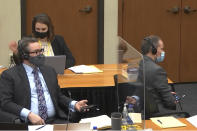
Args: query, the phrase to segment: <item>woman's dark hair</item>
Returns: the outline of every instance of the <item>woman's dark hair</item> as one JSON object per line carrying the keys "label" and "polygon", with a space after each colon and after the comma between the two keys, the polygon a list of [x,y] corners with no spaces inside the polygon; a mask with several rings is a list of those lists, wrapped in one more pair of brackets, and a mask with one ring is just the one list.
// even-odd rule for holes
{"label": "woman's dark hair", "polygon": [[51,19],[47,14],[43,13],[37,15],[33,18],[32,23],[32,31],[34,38],[35,36],[35,26],[37,22],[44,24],[45,24],[49,27],[48,28],[49,33],[48,40],[52,41],[54,37],[54,27],[52,23]]}
{"label": "woman's dark hair", "polygon": [[156,54],[159,40],[160,40],[162,39],[158,36],[154,35],[152,35],[145,37],[142,41],[141,50],[143,55],[145,55],[151,51],[153,54]]}

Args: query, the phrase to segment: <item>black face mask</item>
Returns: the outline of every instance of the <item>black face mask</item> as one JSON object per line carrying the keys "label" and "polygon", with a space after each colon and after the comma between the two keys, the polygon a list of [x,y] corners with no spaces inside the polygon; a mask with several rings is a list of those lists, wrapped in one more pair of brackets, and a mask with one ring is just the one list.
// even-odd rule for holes
{"label": "black face mask", "polygon": [[45,60],[45,56],[42,54],[37,56],[31,57],[29,57],[29,62],[38,67],[42,66],[43,65],[44,65]]}
{"label": "black face mask", "polygon": [[49,31],[45,32],[41,32],[35,31],[35,34],[34,34],[36,38],[41,38],[42,39],[46,37],[48,37],[49,33]]}

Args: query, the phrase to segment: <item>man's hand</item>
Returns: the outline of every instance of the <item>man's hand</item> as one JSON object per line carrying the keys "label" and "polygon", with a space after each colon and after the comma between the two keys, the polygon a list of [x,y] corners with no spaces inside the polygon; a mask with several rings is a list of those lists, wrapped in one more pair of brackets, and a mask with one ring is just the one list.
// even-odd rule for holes
{"label": "man's hand", "polygon": [[78,101],[75,105],[75,109],[78,111],[81,111],[81,108],[85,106],[87,106],[87,104],[85,104],[89,101],[87,100],[80,100],[82,101]]}
{"label": "man's hand", "polygon": [[171,93],[175,98],[175,103],[174,101],[175,104],[179,103],[179,100],[176,98],[179,96],[176,96],[176,92],[171,92]]}
{"label": "man's hand", "polygon": [[38,115],[31,112],[30,112],[28,116],[29,121],[34,125],[41,125],[45,124],[44,120],[39,116]]}
{"label": "man's hand", "polygon": [[9,44],[9,49],[15,54],[17,54],[18,50],[17,47],[18,49],[18,45],[15,41],[11,41]]}

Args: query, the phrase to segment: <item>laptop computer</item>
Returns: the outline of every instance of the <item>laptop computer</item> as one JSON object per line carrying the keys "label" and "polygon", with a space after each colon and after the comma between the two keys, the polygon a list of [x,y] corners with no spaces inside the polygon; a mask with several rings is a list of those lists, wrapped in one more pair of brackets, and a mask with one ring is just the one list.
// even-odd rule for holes
{"label": "laptop computer", "polygon": [[65,65],[66,61],[66,56],[64,55],[60,55],[56,56],[45,56],[45,65],[46,65],[50,66],[54,68],[57,74],[64,74]]}

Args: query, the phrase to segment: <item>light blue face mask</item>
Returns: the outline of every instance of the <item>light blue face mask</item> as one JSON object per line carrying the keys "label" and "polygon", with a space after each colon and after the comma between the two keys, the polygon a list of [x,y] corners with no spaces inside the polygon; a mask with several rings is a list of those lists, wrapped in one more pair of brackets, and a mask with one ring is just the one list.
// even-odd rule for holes
{"label": "light blue face mask", "polygon": [[159,56],[156,58],[156,62],[162,62],[164,60],[165,56],[165,52],[163,52],[165,51],[161,52],[161,56]]}

